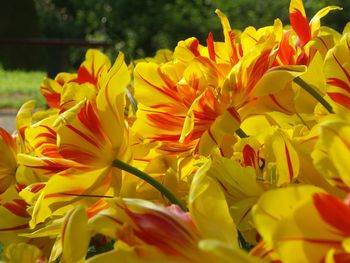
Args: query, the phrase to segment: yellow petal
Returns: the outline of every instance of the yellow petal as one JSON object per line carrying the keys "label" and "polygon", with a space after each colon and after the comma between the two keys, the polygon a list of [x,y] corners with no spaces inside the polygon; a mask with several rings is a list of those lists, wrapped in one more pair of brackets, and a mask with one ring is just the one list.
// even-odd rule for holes
{"label": "yellow petal", "polygon": [[99,83],[100,90],[96,99],[97,109],[102,128],[111,142],[114,150],[122,147],[122,144],[125,144],[126,129],[126,125],[124,121],[125,92],[125,90],[130,81],[130,74],[124,60],[124,55],[120,53],[111,69],[106,73],[101,76],[101,80]]}
{"label": "yellow petal", "polygon": [[347,157],[350,155],[350,139],[349,141],[350,128],[349,121],[338,116],[331,116],[329,119],[324,121],[321,125],[320,136],[315,147],[315,149],[312,155],[316,168],[334,185],[341,189],[349,189],[350,185],[350,178],[349,173],[350,165]]}
{"label": "yellow petal", "polygon": [[203,250],[210,253],[211,254],[215,255],[218,261],[216,262],[220,262],[224,263],[226,262],[249,263],[256,263],[261,263],[262,261],[249,255],[248,253],[243,250],[239,248],[233,248],[222,241],[207,239],[205,240],[201,240],[200,244],[199,242],[199,247]]}
{"label": "yellow petal", "polygon": [[77,206],[79,207],[74,208],[67,214],[63,223],[62,236],[62,249],[63,247],[62,260],[61,258],[62,263],[77,262],[84,262],[86,255],[90,239],[90,233],[87,222],[88,218],[85,209],[81,206]]}
{"label": "yellow petal", "polygon": [[6,263],[7,262],[12,263],[32,263],[43,262],[43,263],[47,262],[47,261],[43,255],[42,251],[36,247],[32,245],[24,243],[16,243],[18,244],[13,244],[8,247],[5,252],[5,256],[7,259]]}
{"label": "yellow petal", "polygon": [[[265,143],[267,148],[266,152],[273,155],[273,157],[271,156],[271,160],[275,160],[276,167],[277,171],[277,180],[276,182],[279,186],[284,184],[293,182],[298,176],[300,167],[298,155],[292,146],[286,134],[281,130],[277,130],[272,135],[267,138]],[[268,156],[267,159],[270,159]]]}
{"label": "yellow petal", "polygon": [[16,172],[17,166],[16,155],[17,151],[16,142],[13,137],[4,130],[5,129],[0,128],[0,153],[1,151],[0,160],[0,194],[6,191],[10,185],[14,182],[14,176]]}
{"label": "yellow petal", "polygon": [[39,197],[35,204],[32,215],[32,218],[30,223],[32,227],[54,214],[62,215],[75,204],[82,204],[91,205],[97,200],[94,198],[90,198],[78,197],[82,194],[109,195],[119,191],[121,176],[120,174],[114,174],[109,167],[85,172],[70,172],[58,174],[50,178],[46,185],[41,192]]}
{"label": "yellow petal", "polygon": [[190,213],[197,227],[198,227],[204,238],[209,238],[220,240],[227,243],[231,246],[238,247],[237,232],[235,225],[230,215],[224,194],[221,188],[217,182],[206,174],[212,163],[209,161],[199,169],[192,182],[189,197],[189,207]]}
{"label": "yellow petal", "polygon": [[100,76],[102,70],[105,68],[110,69],[111,65],[109,58],[104,54],[100,51],[96,49],[89,49],[86,53],[85,57],[85,61],[81,64],[79,70],[78,69],[77,81],[79,84],[88,82],[93,84],[96,85]]}
{"label": "yellow petal", "polygon": [[85,100],[86,99],[90,100],[95,97],[96,93],[95,87],[92,84],[88,83],[83,84],[79,84],[75,82],[71,82],[64,85],[61,94],[61,98],[60,107],[62,110],[66,110],[72,107],[81,101]]}
{"label": "yellow petal", "polygon": [[253,218],[257,229],[263,239],[268,245],[273,247],[272,245],[275,233],[276,232],[280,222],[282,220],[293,212],[294,208],[305,200],[309,200],[313,193],[322,192],[324,191],[319,188],[309,185],[298,187],[294,186],[286,188],[271,190],[262,195],[257,204],[253,208]]}
{"label": "yellow petal", "polygon": [[[283,196],[282,191],[287,192],[288,189],[280,189],[279,198],[280,207],[289,206],[290,212],[285,214],[281,217],[276,217],[276,213],[272,215],[270,209],[267,210],[267,206],[263,207],[265,215],[271,218],[274,216],[276,221],[270,225],[272,234],[272,246],[279,255],[282,262],[318,262],[322,261],[331,249],[336,249],[338,253],[349,256],[342,248],[341,245],[347,235],[349,227],[347,220],[344,220],[344,215],[349,214],[349,207],[342,201],[326,193],[322,193],[321,191],[309,192],[309,196],[305,195],[307,186],[297,186],[298,191],[293,192],[289,192],[289,197],[294,203],[292,204],[284,199],[280,200]],[[296,253],[292,258],[291,253]]]}
{"label": "yellow petal", "polygon": [[291,0],[289,8],[290,20],[290,22],[294,30],[298,36],[300,40],[302,46],[304,46],[311,38],[311,29],[308,22],[303,3],[303,0]]}
{"label": "yellow petal", "polygon": [[[244,235],[249,233],[247,232],[255,232],[254,229],[251,216],[251,211],[252,207],[257,201],[260,196],[264,191],[262,187],[257,182],[257,176],[253,167],[242,167],[237,161],[217,156],[213,156],[214,159],[210,168],[207,172],[207,176],[213,178],[220,183],[225,191],[225,195],[227,203],[230,208],[231,215],[239,230]],[[248,241],[252,243],[257,242],[255,237]]]}
{"label": "yellow petal", "polygon": [[239,128],[240,124],[240,117],[237,111],[232,107],[228,107],[222,115],[218,116],[207,131],[205,131],[200,140],[199,147],[199,153],[205,156],[209,155],[215,147],[220,147],[225,135],[230,135]]}
{"label": "yellow petal", "polygon": [[276,93],[280,90],[286,87],[288,83],[289,83],[295,78],[303,74],[306,70],[306,66],[291,66],[285,65],[287,66],[280,66],[274,67],[268,70],[257,83],[252,93],[252,96],[262,96],[267,95],[272,93]]}
{"label": "yellow petal", "polygon": [[320,20],[325,16],[331,11],[336,10],[342,10],[343,8],[336,6],[329,6],[324,8],[323,8],[317,12],[311,20],[310,23],[311,29],[311,33],[313,37],[317,37],[320,27]]}
{"label": "yellow petal", "polygon": [[350,53],[350,49],[348,44],[350,40],[350,34],[345,34],[342,38],[339,44],[338,44],[328,52],[325,62],[324,67],[324,71],[327,78],[327,93],[329,97],[333,100],[332,106],[334,107],[336,112],[350,109],[350,76],[349,78],[350,70],[350,65],[347,58]]}
{"label": "yellow petal", "polygon": [[1,196],[0,213],[0,242],[5,246],[6,246],[12,243],[24,242],[28,239],[18,235],[19,234],[28,231],[29,227],[28,223],[30,219],[30,216],[27,211],[27,205],[24,200],[20,198],[17,191],[14,186],[10,186]]}

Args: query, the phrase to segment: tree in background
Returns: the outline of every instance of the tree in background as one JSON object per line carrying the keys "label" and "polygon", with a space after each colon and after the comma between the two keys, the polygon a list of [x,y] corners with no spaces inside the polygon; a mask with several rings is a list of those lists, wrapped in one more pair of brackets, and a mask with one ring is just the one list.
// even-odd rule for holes
{"label": "tree in background", "polygon": [[343,7],[343,11],[338,12],[335,14],[326,16],[323,21],[324,24],[329,26],[335,29],[339,32],[342,32],[345,26],[349,21],[350,23],[350,1],[346,0],[322,0],[318,1],[312,0],[314,1],[307,1],[308,6],[306,7],[310,7],[312,4],[312,8],[318,10],[323,7],[329,5],[337,5]]}
{"label": "tree in background", "polygon": [[[75,0],[36,0],[43,32],[47,37],[70,37],[90,39],[110,40],[116,43],[116,47],[128,54],[130,58],[151,55],[159,48],[173,48],[179,40],[192,36],[197,37],[204,42],[208,32],[212,32],[218,38],[222,37],[220,23],[214,12],[216,8],[221,9],[229,18],[234,28],[243,29],[247,24],[259,27],[273,24],[274,18],[279,17],[284,23],[288,23],[288,8],[289,0],[271,1],[241,0],[171,0],[167,1],[161,0],[146,0],[142,1],[134,0],[104,0],[100,1],[88,0],[83,1]],[[350,4],[345,0],[309,0],[304,3],[311,17],[319,8],[328,5],[334,4],[343,6],[350,11]],[[340,30],[348,19],[346,15],[350,12],[345,11],[335,16],[330,15],[328,21]]]}
{"label": "tree in background", "polygon": [[[276,17],[280,18],[284,24],[289,24],[288,13],[289,0],[282,0],[278,1],[270,0],[261,1],[253,0],[145,0],[83,0],[15,0],[19,2],[35,2],[42,37],[49,38],[70,38],[92,40],[103,40],[115,43],[115,48],[107,51],[113,57],[118,50],[124,51],[129,59],[153,55],[158,48],[174,48],[179,40],[194,36],[204,43],[209,32],[213,33],[216,40],[222,39],[222,31],[220,23],[214,12],[216,8],[221,9],[229,18],[233,28],[242,29],[248,25],[252,25],[258,27],[271,25]],[[341,31],[348,20],[350,11],[350,0],[304,0],[305,6],[310,18],[321,8],[328,5],[339,5],[344,7],[344,11],[331,14],[322,22]],[[69,56],[70,60],[68,64],[75,68],[80,62],[86,49],[71,48],[65,56]],[[15,7],[13,1],[5,1],[1,9],[4,14],[9,14],[6,10]],[[32,19],[26,19],[28,27],[37,20],[34,15]],[[12,17],[8,19],[13,24],[17,23]],[[21,16],[15,15],[16,19]]]}
{"label": "tree in background", "polygon": [[[4,39],[11,38],[32,38],[39,37],[40,35],[37,13],[35,7],[34,0],[14,0],[10,1],[1,1],[0,16],[0,38]],[[5,46],[0,46],[0,64],[6,69],[36,69],[44,67],[43,59],[45,62],[45,54],[41,49],[37,47],[3,45]]]}

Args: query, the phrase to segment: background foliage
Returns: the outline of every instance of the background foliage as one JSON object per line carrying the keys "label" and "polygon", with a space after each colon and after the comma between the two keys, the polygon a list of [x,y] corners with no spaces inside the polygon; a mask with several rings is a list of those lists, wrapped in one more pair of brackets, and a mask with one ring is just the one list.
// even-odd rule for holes
{"label": "background foliage", "polygon": [[[11,36],[54,38],[68,38],[109,41],[115,44],[115,47],[106,51],[112,54],[119,50],[123,51],[129,59],[153,55],[158,48],[173,48],[179,40],[196,35],[204,44],[208,32],[212,32],[217,40],[222,38],[221,27],[220,23],[214,12],[217,7],[225,12],[234,28],[241,29],[249,25],[259,27],[272,24],[274,19],[278,17],[286,24],[288,20],[288,10],[289,0],[282,0],[278,1],[270,0],[261,1],[253,0],[148,0],[141,1],[135,0],[103,0],[99,1],[91,0],[15,0],[3,2],[7,5],[1,7],[0,24],[0,37]],[[324,20],[324,24],[330,25],[341,31],[345,24],[350,18],[350,0],[305,0],[304,3],[310,18],[319,9],[328,5],[339,5],[344,7],[344,11],[331,14]],[[26,68],[32,69],[46,65],[37,59],[37,63],[23,63],[23,51],[20,55],[22,64],[15,63],[11,64],[0,51],[0,62],[5,67]],[[62,54],[70,59],[65,66],[70,65],[75,68],[79,64],[86,49],[73,48]],[[33,57],[39,57],[45,61],[45,55],[31,51],[26,56]],[[31,10],[16,15],[20,8],[13,9],[14,6],[23,6],[23,10]]]}

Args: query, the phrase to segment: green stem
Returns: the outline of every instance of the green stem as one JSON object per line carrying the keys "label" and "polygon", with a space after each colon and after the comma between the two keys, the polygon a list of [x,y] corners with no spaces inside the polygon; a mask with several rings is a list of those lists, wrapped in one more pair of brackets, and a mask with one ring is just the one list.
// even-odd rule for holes
{"label": "green stem", "polygon": [[179,206],[183,211],[187,211],[186,207],[174,196],[174,194],[169,191],[169,190],[156,180],[147,174],[128,164],[117,159],[112,162],[113,166],[120,169],[128,172],[147,182],[163,194],[170,202]]}
{"label": "green stem", "polygon": [[299,119],[300,119],[304,126],[305,126],[309,129],[307,130],[310,130],[310,128],[302,117],[297,111],[296,114]]}
{"label": "green stem", "polygon": [[126,88],[125,89],[126,94],[132,105],[135,113],[136,112],[137,112],[138,109],[137,104],[133,96],[129,90],[130,89]]}
{"label": "green stem", "polygon": [[234,132],[241,138],[248,138],[249,136],[240,128],[239,128]]}
{"label": "green stem", "polygon": [[244,238],[240,231],[238,231],[238,239],[240,247],[246,251],[249,252],[254,246],[248,243]]}
{"label": "green stem", "polygon": [[302,88],[306,91],[312,96],[319,102],[327,109],[329,113],[334,113],[334,112],[331,105],[314,89],[312,87],[299,77],[296,77],[293,81]]}

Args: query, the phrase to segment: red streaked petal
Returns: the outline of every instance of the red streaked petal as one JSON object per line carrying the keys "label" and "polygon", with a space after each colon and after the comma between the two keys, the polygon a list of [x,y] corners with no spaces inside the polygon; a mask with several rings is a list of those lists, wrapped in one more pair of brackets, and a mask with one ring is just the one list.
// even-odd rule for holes
{"label": "red streaked petal", "polygon": [[61,192],[57,193],[52,193],[46,194],[44,195],[44,199],[50,198],[61,197],[66,197],[68,194],[68,196],[73,195],[78,195],[76,196],[83,194],[86,189],[82,189],[84,188],[81,189],[77,189],[66,191]]}
{"label": "red streaked petal", "polygon": [[190,51],[197,57],[201,55],[200,54],[198,50],[199,43],[198,39],[193,39],[192,43],[189,46]]}
{"label": "red streaked petal", "polygon": [[0,127],[0,136],[6,143],[7,144],[13,149],[16,149],[16,145],[15,140],[6,130]]}
{"label": "red streaked petal", "polygon": [[[119,205],[120,208],[123,209],[126,214],[132,221],[135,225],[133,229],[136,236],[145,243],[156,247],[166,254],[172,256],[191,257],[190,255],[186,255],[186,251],[193,249],[196,250],[198,239],[199,237],[196,229],[193,223],[187,214],[181,211],[172,209],[161,209],[136,207]],[[185,215],[181,215],[182,212]]]}
{"label": "red streaked petal", "polygon": [[292,164],[290,155],[287,145],[285,145],[285,151],[286,157],[288,168],[289,175],[290,181],[292,181],[294,177],[293,165]]}
{"label": "red streaked petal", "polygon": [[207,41],[208,51],[210,59],[214,61],[215,63],[216,61],[216,57],[214,45],[214,41],[212,33],[210,32],[208,36]]}
{"label": "red streaked petal", "polygon": [[350,88],[349,84],[342,80],[335,78],[330,78],[327,80],[327,84],[331,85],[336,86],[342,89],[350,94]]}
{"label": "red streaked petal", "polygon": [[2,205],[4,207],[10,211],[12,213],[20,217],[30,217],[30,216],[26,210],[27,208],[27,204],[24,200],[20,199],[15,199],[11,202],[8,202]]}
{"label": "red streaked petal", "polygon": [[244,166],[250,166],[255,167],[256,161],[255,163],[256,158],[256,154],[254,149],[248,144],[246,144],[243,149],[243,160]]}
{"label": "red streaked petal", "polygon": [[306,16],[302,0],[292,0],[290,4],[290,22],[292,26],[292,27],[298,36],[300,40],[301,45],[304,46],[311,38],[311,28],[309,24],[308,20]]}
{"label": "red streaked petal", "polygon": [[87,102],[85,106],[81,108],[80,112],[78,113],[78,117],[80,121],[89,131],[96,136],[101,140],[104,140],[104,134],[101,125],[100,121],[91,103]]}
{"label": "red streaked petal", "polygon": [[326,223],[335,228],[339,230],[339,234],[345,237],[350,235],[350,223],[348,219],[350,218],[350,207],[345,204],[335,197],[328,194],[322,193],[318,193],[313,195],[313,201],[316,208],[321,217]]}
{"label": "red streaked petal", "polygon": [[327,92],[327,95],[335,102],[349,109],[350,109],[350,97],[344,94],[335,92]]}

